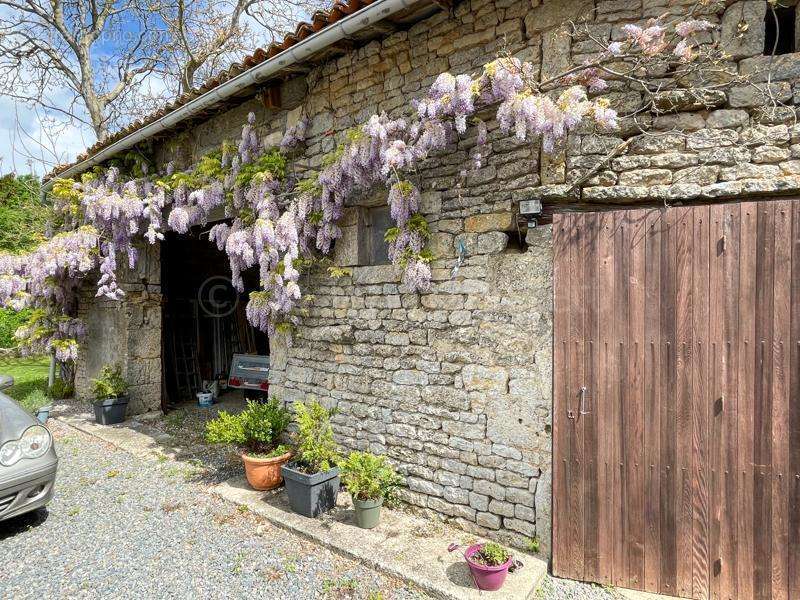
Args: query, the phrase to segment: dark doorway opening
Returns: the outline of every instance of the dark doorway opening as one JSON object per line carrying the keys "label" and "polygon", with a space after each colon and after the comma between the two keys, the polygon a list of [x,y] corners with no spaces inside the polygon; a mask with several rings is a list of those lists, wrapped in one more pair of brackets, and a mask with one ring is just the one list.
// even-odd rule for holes
{"label": "dark doorway opening", "polygon": [[796,6],[774,6],[768,4],[765,19],[765,40],[764,55],[781,55],[795,52],[795,38]]}
{"label": "dark doorway opening", "polygon": [[225,389],[233,354],[268,355],[269,347],[267,335],[255,329],[247,322],[245,310],[249,293],[258,289],[258,274],[255,268],[244,274],[245,292],[238,293],[231,284],[228,258],[208,238],[208,227],[194,229],[183,235],[168,233],[161,245],[161,275],[163,299],[162,316],[162,410],[166,412],[182,403],[196,401],[196,393],[217,382],[217,389]]}

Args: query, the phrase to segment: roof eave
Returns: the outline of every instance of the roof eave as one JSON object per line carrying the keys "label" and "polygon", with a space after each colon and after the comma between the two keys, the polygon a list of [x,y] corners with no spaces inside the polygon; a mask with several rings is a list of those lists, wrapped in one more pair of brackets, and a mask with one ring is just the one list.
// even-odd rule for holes
{"label": "roof eave", "polygon": [[[80,174],[124,151],[216,106],[247,88],[264,83],[294,65],[300,64],[326,48],[400,12],[420,4],[420,0],[375,0],[310,34],[273,56],[233,77],[151,122],[145,124],[87,157],[76,162],[60,172],[56,169],[45,177],[43,189],[49,190],[55,178],[69,178]],[[423,4],[434,4],[434,0],[422,0]]]}

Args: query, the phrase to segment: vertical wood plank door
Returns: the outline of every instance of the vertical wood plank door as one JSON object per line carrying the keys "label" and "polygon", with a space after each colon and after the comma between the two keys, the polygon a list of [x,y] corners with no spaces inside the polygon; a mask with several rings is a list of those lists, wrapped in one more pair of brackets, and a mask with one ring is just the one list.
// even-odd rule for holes
{"label": "vertical wood plank door", "polygon": [[561,213],[554,216],[553,572],[558,576],[688,598],[741,599],[800,599],[800,200],[783,200],[595,213]]}

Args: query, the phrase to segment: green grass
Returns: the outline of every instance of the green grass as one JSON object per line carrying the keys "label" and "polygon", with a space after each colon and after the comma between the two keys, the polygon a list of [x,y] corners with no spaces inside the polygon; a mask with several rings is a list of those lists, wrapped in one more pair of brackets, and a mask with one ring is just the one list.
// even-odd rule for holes
{"label": "green grass", "polygon": [[0,374],[14,377],[14,385],[4,392],[21,403],[28,396],[38,391],[45,393],[47,389],[47,383],[49,367],[49,357],[5,358],[0,359]]}

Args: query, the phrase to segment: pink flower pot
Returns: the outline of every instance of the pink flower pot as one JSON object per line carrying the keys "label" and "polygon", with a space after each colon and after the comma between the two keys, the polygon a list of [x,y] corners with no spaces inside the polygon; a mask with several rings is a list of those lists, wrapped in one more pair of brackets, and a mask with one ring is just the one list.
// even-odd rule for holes
{"label": "pink flower pot", "polygon": [[510,555],[508,560],[503,565],[493,566],[484,565],[473,561],[472,556],[481,550],[483,544],[475,544],[468,547],[464,554],[467,563],[470,569],[474,582],[479,589],[487,591],[495,591],[501,588],[506,578],[509,568],[513,563],[513,559]]}

